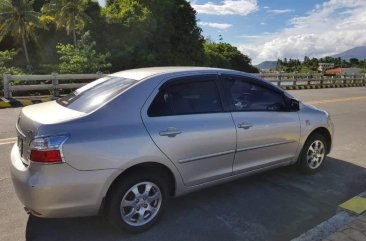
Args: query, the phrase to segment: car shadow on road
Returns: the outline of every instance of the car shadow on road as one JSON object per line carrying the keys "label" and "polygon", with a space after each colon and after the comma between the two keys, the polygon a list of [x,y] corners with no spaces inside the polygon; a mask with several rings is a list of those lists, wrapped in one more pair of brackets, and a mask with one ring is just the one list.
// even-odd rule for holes
{"label": "car shadow on road", "polygon": [[129,234],[117,231],[97,217],[58,219],[43,219],[30,216],[27,223],[26,240],[64,241],[69,240],[101,240],[105,241],[126,240],[165,240],[169,241],[178,240],[275,240],[288,240],[295,237],[333,215],[336,211],[338,205],[349,198],[366,190],[366,169],[341,160],[328,157],[322,171],[312,175],[302,175],[291,167],[281,168],[202,190],[179,198],[173,199],[169,203],[161,221],[151,229],[141,234]]}

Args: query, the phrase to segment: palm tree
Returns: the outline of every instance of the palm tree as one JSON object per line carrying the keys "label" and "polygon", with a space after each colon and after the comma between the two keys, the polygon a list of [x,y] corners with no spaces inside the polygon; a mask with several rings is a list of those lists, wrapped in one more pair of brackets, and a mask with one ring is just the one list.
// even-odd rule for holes
{"label": "palm tree", "polygon": [[31,38],[35,40],[36,39],[35,30],[34,32],[35,27],[39,26],[39,19],[40,13],[34,11],[32,5],[34,1],[24,0],[1,0],[0,5],[0,41],[7,35],[9,34],[17,41],[22,43],[23,49],[25,56],[28,68],[31,66],[26,42]]}
{"label": "palm tree", "polygon": [[57,29],[65,28],[68,35],[72,31],[73,37],[74,46],[76,46],[77,42],[76,32],[85,28],[86,22],[90,20],[89,16],[85,12],[87,5],[87,0],[75,0],[71,1],[67,0],[51,0],[50,4],[43,5],[42,12],[47,15],[53,16]]}

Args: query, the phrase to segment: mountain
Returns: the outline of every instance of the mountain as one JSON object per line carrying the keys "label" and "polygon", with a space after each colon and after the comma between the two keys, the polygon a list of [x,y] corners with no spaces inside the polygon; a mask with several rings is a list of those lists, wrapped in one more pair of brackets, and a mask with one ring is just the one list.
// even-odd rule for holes
{"label": "mountain", "polygon": [[361,47],[356,47],[343,52],[332,56],[332,57],[337,58],[339,57],[343,59],[348,60],[351,58],[356,58],[361,60],[366,59],[366,46],[359,46]]}
{"label": "mountain", "polygon": [[277,65],[277,61],[265,61],[261,63],[255,66],[259,69],[276,69]]}

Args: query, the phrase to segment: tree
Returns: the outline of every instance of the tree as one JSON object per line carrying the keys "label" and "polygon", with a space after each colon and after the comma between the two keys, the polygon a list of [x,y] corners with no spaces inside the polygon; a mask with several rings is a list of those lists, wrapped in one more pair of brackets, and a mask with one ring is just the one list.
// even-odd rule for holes
{"label": "tree", "polygon": [[198,65],[202,64],[203,58],[203,38],[201,34],[201,30],[197,25],[196,16],[196,12],[186,0],[113,0],[107,1],[107,5],[102,11],[103,15],[107,19],[106,34],[114,37],[107,39],[106,45],[112,54],[111,63],[118,68],[127,68],[153,66],[176,65]]}
{"label": "tree", "polygon": [[18,53],[14,49],[10,49],[12,50],[0,51],[0,76],[5,73],[14,74],[19,74],[23,72],[20,69],[13,66],[12,67],[12,62],[14,58]]}
{"label": "tree", "polygon": [[88,2],[87,0],[75,0],[71,1],[67,0],[51,0],[51,2],[43,6],[42,11],[46,16],[50,16],[53,18],[57,28],[65,28],[68,35],[72,32],[74,45],[75,47],[77,43],[77,39],[76,32],[78,31],[82,31],[85,26],[87,21],[91,21],[89,17],[85,12]]}
{"label": "tree", "polygon": [[175,0],[176,4],[174,7],[173,17],[174,19],[172,22],[173,31],[170,37],[170,43],[172,43],[172,50],[171,54],[174,59],[172,64],[179,65],[202,65],[204,58],[204,52],[203,48],[204,40],[203,36],[201,34],[202,30],[197,25],[196,14],[197,14],[190,4],[190,3],[185,0]]}
{"label": "tree", "polygon": [[356,67],[359,66],[360,62],[357,58],[350,58],[349,61],[352,67]]}
{"label": "tree", "polygon": [[78,42],[77,46],[69,44],[62,44],[60,43],[56,46],[57,52],[59,55],[59,69],[60,73],[93,73],[104,70],[112,66],[107,60],[110,56],[110,53],[108,52],[104,54],[96,52],[94,48],[95,46],[95,42],[90,42],[90,36],[88,32],[83,35],[83,36],[79,42]]}
{"label": "tree", "polygon": [[13,49],[10,50],[0,51],[0,95],[2,95],[1,90],[3,90],[3,86],[2,85],[3,83],[2,78],[4,73],[12,74],[16,75],[17,74],[22,74],[22,70],[13,66],[13,61],[14,57],[19,53]]}
{"label": "tree", "polygon": [[34,31],[35,27],[39,26],[39,19],[40,13],[34,11],[32,7],[33,2],[26,0],[3,0],[0,4],[0,40],[9,33],[17,42],[21,41],[27,64],[27,68],[30,68],[31,65],[28,52],[27,46],[27,42],[31,37],[34,41],[36,38]]}
{"label": "tree", "polygon": [[257,68],[251,65],[251,59],[247,56],[240,52],[237,48],[233,46],[228,43],[221,42],[217,43],[206,40],[204,45],[205,57],[205,65],[207,66],[214,67],[229,68],[241,71],[255,73],[259,72]]}

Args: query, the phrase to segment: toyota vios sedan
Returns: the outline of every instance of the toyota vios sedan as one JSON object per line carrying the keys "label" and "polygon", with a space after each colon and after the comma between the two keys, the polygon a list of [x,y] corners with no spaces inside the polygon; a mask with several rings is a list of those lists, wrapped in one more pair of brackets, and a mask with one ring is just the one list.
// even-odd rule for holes
{"label": "toyota vios sedan", "polygon": [[232,70],[192,67],[162,67],[129,70],[112,74],[97,80],[55,101],[29,106],[22,109],[16,125],[18,140],[11,152],[11,174],[16,193],[28,212],[34,215],[47,218],[85,216],[103,213],[113,225],[129,231],[143,231],[159,220],[169,196],[178,196],[205,187],[277,167],[294,164],[307,173],[313,173],[321,168],[326,156],[331,150],[333,131],[332,121],[326,112],[300,102],[281,89],[252,75]]}

